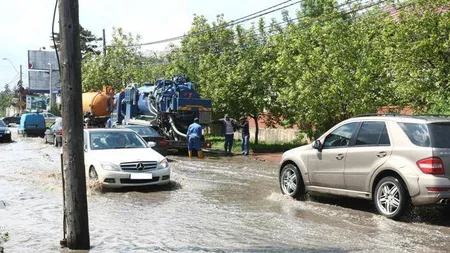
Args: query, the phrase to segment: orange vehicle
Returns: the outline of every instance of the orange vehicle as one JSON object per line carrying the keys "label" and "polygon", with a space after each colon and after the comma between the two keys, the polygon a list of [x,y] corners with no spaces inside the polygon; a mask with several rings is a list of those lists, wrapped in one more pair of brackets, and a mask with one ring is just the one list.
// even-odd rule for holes
{"label": "orange vehicle", "polygon": [[94,91],[86,92],[82,94],[83,111],[86,125],[90,127],[103,127],[109,118],[111,113],[114,109],[114,93],[111,87],[104,86],[102,91]]}

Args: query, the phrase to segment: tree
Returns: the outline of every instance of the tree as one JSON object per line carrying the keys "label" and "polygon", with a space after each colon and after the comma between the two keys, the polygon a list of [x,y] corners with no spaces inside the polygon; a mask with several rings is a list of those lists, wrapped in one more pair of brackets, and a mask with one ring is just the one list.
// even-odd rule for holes
{"label": "tree", "polygon": [[402,106],[409,105],[422,112],[441,113],[450,114],[450,100],[448,95],[450,91],[450,15],[448,1],[440,0],[417,0],[403,7],[398,19],[386,18],[382,35],[386,42],[385,54],[388,59],[390,73],[395,79],[393,85],[399,98],[398,104]]}
{"label": "tree", "polygon": [[108,48],[108,52],[105,57],[92,53],[88,53],[82,62],[82,83],[84,91],[95,90],[101,89],[105,85],[112,86],[114,90],[119,90],[125,87],[127,84],[138,81],[135,76],[135,72],[142,67],[142,54],[139,47],[132,46],[139,42],[140,37],[139,35],[127,34],[120,28],[113,30],[113,39],[111,44]]}
{"label": "tree", "polygon": [[[97,42],[102,40],[102,38],[95,36],[91,31],[84,29],[81,25],[80,27],[80,43],[82,58],[83,58],[89,53],[96,55],[99,55],[101,52],[98,48]],[[56,46],[58,47],[58,50],[60,50],[60,40],[59,33],[54,33]],[[53,38],[51,35],[50,38],[53,42]],[[53,45],[50,47],[54,49],[54,46]]]}

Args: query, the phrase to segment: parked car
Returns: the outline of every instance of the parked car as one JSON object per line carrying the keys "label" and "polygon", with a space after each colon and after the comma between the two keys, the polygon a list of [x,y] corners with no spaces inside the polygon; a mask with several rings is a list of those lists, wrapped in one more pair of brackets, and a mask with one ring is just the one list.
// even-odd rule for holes
{"label": "parked car", "polygon": [[58,147],[62,146],[62,139],[63,135],[62,126],[62,120],[63,119],[59,118],[45,131],[44,142],[46,143],[50,143]]}
{"label": "parked car", "polygon": [[151,148],[156,143],[152,142],[147,143],[137,133],[129,129],[84,129],[84,143],[86,172],[90,179],[97,180],[107,187],[138,186],[158,184],[167,184],[170,182],[170,169],[168,161],[160,154]]}
{"label": "parked car", "polygon": [[12,140],[11,136],[11,132],[8,127],[3,120],[0,120],[0,140],[3,142],[11,142]]}
{"label": "parked car", "polygon": [[376,208],[379,213],[389,218],[398,218],[407,211],[411,204],[416,205],[430,205],[448,202],[450,198],[450,119],[446,119],[426,116],[412,116],[398,115],[394,117],[388,116],[377,116],[357,117],[346,120],[336,125],[311,144],[292,149],[283,154],[279,170],[279,181],[282,193],[301,200],[307,192],[318,192],[373,200]]}
{"label": "parked car", "polygon": [[168,150],[168,144],[167,140],[156,131],[156,130],[149,126],[133,125],[115,125],[114,128],[127,128],[132,130],[139,134],[145,141],[149,142],[151,141],[157,143],[155,144],[157,145],[152,148],[161,154],[161,155],[166,156],[167,156]]}
{"label": "parked car", "polygon": [[24,136],[35,135],[44,137],[46,129],[45,120],[43,115],[39,113],[26,113],[21,116],[20,124],[18,130],[18,134],[22,134]]}
{"label": "parked car", "polygon": [[15,114],[12,116],[6,117],[2,118],[2,119],[6,125],[15,124],[20,124],[20,118],[21,118],[20,114]]}
{"label": "parked car", "polygon": [[45,112],[41,114],[44,116],[46,124],[46,126],[50,126],[52,124],[57,120],[55,119],[61,119],[61,117],[55,116],[56,115],[49,113]]}

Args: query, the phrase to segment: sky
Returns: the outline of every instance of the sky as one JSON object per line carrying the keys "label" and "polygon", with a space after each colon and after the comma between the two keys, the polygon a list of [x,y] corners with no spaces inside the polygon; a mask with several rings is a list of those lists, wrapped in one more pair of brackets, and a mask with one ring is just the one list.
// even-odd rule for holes
{"label": "sky", "polygon": [[[79,7],[80,23],[84,28],[89,30],[99,37],[102,37],[102,29],[106,29],[106,42],[111,39],[112,28],[122,27],[125,31],[135,34],[140,34],[142,38],[141,42],[146,42],[164,39],[182,35],[190,29],[194,14],[203,15],[209,20],[213,20],[219,14],[224,14],[226,20],[232,20],[280,3],[286,0],[229,0],[225,1],[215,0],[166,0],[162,1],[156,0],[79,0]],[[38,50],[43,47],[49,51],[51,43],[50,38],[55,0],[0,0],[0,90],[3,90],[5,84],[13,81],[10,87],[17,84],[18,75],[15,69],[19,70],[19,65],[23,65],[23,77],[24,85],[28,87],[28,77],[27,73],[28,63],[27,50]],[[168,43],[151,46],[145,46],[142,50],[164,50]],[[265,16],[268,22],[272,17],[281,20],[281,10]],[[299,4],[286,8],[293,18],[299,8]],[[258,19],[245,23],[251,25],[250,24]],[[59,30],[56,22],[55,31]],[[3,60],[5,57],[11,61]],[[294,0],[289,3],[298,2]],[[58,12],[56,19],[58,22]]]}

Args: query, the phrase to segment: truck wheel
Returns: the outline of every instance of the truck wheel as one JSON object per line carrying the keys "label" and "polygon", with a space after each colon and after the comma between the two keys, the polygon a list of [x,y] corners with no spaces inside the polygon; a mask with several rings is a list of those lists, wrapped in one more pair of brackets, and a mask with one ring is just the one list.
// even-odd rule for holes
{"label": "truck wheel", "polygon": [[306,192],[304,183],[299,171],[299,170],[294,164],[288,164],[283,167],[280,178],[280,187],[283,194],[290,196],[298,200],[305,200],[306,196]]}
{"label": "truck wheel", "polygon": [[402,182],[400,182],[398,178],[389,176],[380,180],[375,189],[374,194],[374,203],[378,212],[385,217],[393,219],[397,219],[401,217],[407,210],[410,206],[408,193],[405,187]]}

